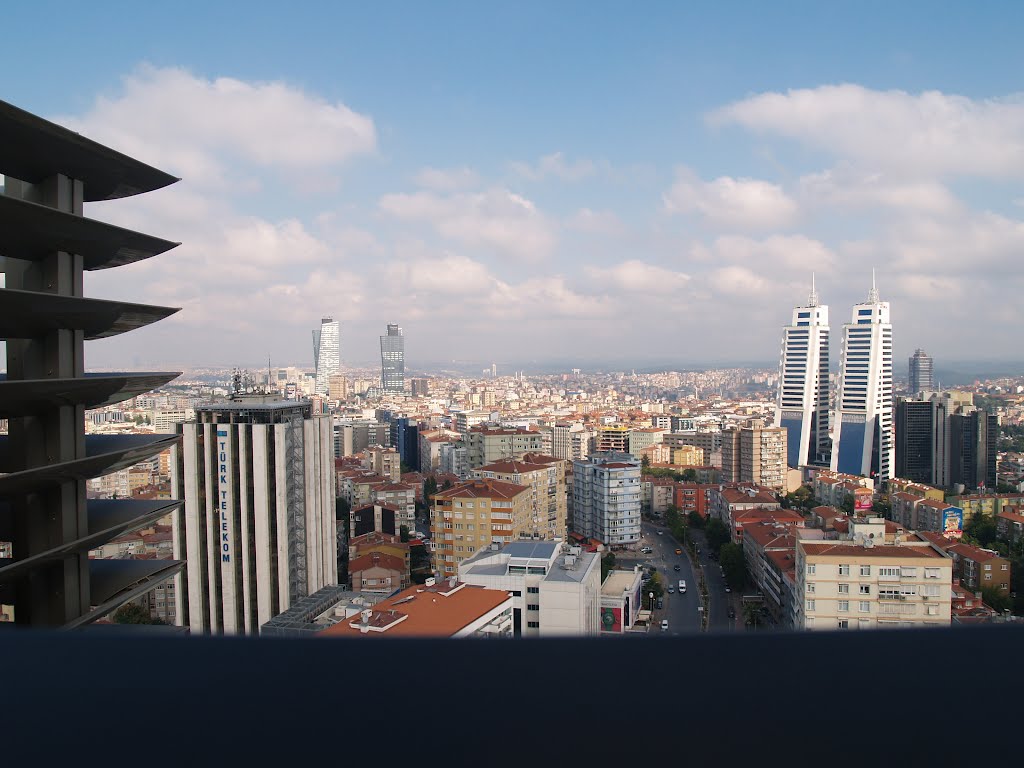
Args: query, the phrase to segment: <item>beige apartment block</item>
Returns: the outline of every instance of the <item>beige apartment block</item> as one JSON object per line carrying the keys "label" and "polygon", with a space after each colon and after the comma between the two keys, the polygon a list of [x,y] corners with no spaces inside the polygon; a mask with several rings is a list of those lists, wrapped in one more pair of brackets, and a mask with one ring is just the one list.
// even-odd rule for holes
{"label": "beige apartment block", "polygon": [[891,543],[854,532],[853,541],[796,541],[796,577],[793,624],[797,628],[816,630],[834,630],[937,626],[950,626],[953,560],[926,541],[912,534]]}
{"label": "beige apartment block", "polygon": [[724,482],[746,482],[770,488],[776,491],[784,491],[786,487],[786,460],[787,430],[783,427],[765,427],[762,420],[754,419],[739,428],[725,431],[722,436],[722,469]]}
{"label": "beige apartment block", "polygon": [[509,543],[532,532],[533,509],[531,489],[522,485],[491,479],[475,479],[432,495],[431,521],[432,557],[435,571],[446,577],[455,575],[461,562],[488,545]]}
{"label": "beige apartment block", "polygon": [[531,491],[532,525],[529,532],[532,536],[548,540],[565,539],[567,499],[566,472],[568,461],[538,454],[525,454],[520,461],[498,461],[473,470],[474,477],[500,480],[528,487]]}

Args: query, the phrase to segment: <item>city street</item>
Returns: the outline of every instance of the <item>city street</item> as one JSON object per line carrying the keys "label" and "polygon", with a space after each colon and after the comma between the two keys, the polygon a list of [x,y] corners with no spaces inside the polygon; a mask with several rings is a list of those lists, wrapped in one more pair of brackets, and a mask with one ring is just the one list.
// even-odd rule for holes
{"label": "city street", "polygon": [[[701,623],[698,608],[700,602],[697,582],[685,552],[680,555],[675,555],[676,544],[667,530],[645,522],[643,526],[641,546],[648,545],[655,551],[649,555],[634,553],[616,553],[616,568],[631,568],[634,564],[638,564],[656,567],[665,590],[663,609],[653,611],[651,635],[667,634],[676,636],[701,632]],[[687,592],[681,595],[676,588],[680,579],[687,581]],[[669,630],[665,634],[659,627],[663,618],[669,621]],[[667,594],[670,584],[675,590],[675,594]],[[673,570],[676,564],[680,565],[680,571]],[[662,531],[662,535],[657,534],[658,529]]]}
{"label": "city street", "polygon": [[[710,612],[709,631],[715,632],[732,631],[738,630],[743,628],[741,611],[739,607],[740,601],[735,593],[725,593],[725,582],[719,563],[714,561],[710,557],[710,551],[702,531],[691,529],[690,534],[700,551],[699,558],[704,571],[710,602]],[[728,619],[728,609],[731,604],[736,610],[736,619]]]}

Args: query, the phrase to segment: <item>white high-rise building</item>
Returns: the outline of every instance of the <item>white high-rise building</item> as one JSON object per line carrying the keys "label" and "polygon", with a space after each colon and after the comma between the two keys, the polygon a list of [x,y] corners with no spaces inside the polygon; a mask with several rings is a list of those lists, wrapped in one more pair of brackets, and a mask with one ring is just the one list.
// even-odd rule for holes
{"label": "white high-rise building", "polygon": [[311,403],[254,397],[197,407],[195,420],[181,425],[182,445],[172,449],[171,479],[173,489],[186,503],[173,517],[172,533],[175,559],[186,560],[186,572],[175,577],[179,608],[176,621],[194,633],[257,634],[259,627],[303,597],[337,583],[337,546],[331,416],[313,416]]}
{"label": "white high-rise building", "polygon": [[829,341],[830,331],[827,306],[819,304],[812,275],[811,293],[807,305],[794,308],[791,325],[784,328],[775,424],[788,430],[786,460],[788,466],[794,468],[822,461],[828,451],[829,413]]}
{"label": "white high-rise building", "polygon": [[328,317],[322,319],[320,330],[313,330],[313,338],[315,369],[315,393],[325,397],[329,395],[330,377],[340,372],[340,323]]}
{"label": "white high-rise building", "polygon": [[841,367],[832,446],[831,469],[838,472],[871,477],[882,483],[891,478],[895,465],[895,452],[892,389],[892,332],[889,303],[880,301],[873,275],[868,301],[854,306],[850,323],[844,325]]}
{"label": "white high-rise building", "polygon": [[631,548],[639,542],[641,534],[641,462],[628,454],[612,452],[591,453],[589,460],[574,460],[573,465],[573,493],[574,531],[586,537],[594,538],[613,548]]}

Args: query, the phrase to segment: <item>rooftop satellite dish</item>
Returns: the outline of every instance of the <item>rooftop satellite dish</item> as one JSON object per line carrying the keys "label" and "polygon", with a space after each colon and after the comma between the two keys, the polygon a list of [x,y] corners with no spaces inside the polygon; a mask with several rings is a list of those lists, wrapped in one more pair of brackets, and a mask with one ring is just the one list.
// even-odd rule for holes
{"label": "rooftop satellite dish", "polygon": [[864,541],[864,546],[869,549],[873,547],[874,546],[874,542],[872,538],[866,538]]}

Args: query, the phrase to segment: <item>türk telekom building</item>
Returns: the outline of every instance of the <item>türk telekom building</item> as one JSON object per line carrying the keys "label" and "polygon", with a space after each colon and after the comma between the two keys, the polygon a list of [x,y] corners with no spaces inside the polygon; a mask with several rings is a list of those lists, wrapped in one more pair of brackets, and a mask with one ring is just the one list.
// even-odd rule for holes
{"label": "t\u00fcrk telekom building", "polygon": [[176,623],[202,633],[257,633],[260,626],[285,610],[298,599],[337,582],[337,550],[331,417],[313,415],[311,403],[243,396],[238,399],[196,408],[196,420],[179,425],[184,438],[172,461],[172,484],[186,505],[173,519],[174,556],[187,561],[185,573],[178,577],[179,608]]}

